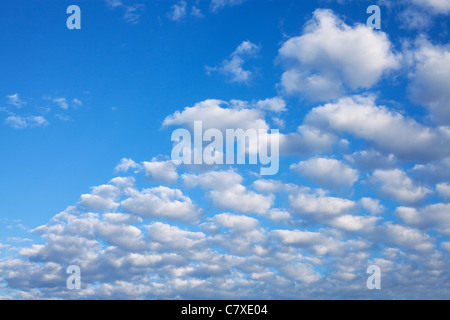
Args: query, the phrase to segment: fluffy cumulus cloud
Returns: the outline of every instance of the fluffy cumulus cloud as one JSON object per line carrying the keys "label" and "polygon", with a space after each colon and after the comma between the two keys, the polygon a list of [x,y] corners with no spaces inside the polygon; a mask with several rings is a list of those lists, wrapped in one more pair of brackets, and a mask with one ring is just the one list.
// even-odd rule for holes
{"label": "fluffy cumulus cloud", "polygon": [[425,187],[415,184],[413,180],[404,172],[395,168],[394,170],[376,170],[370,179],[373,183],[379,187],[380,193],[386,197],[391,198],[402,203],[419,203],[425,199],[432,191]]}
{"label": "fluffy cumulus cloud", "polygon": [[80,204],[85,206],[92,210],[101,211],[106,211],[115,209],[120,205],[114,201],[117,201],[120,195],[119,189],[112,185],[104,185],[93,188],[91,193],[82,195],[80,200]]}
{"label": "fluffy cumulus cloud", "polygon": [[422,229],[432,229],[437,230],[443,234],[450,235],[450,210],[450,204],[437,204],[431,205],[421,208],[401,207],[396,210],[396,214],[406,223],[409,225],[421,228]]}
{"label": "fluffy cumulus cloud", "polygon": [[[369,298],[363,277],[368,265],[375,263],[390,271],[392,278],[387,284],[392,288],[391,297],[407,297],[408,293],[397,288],[407,284],[403,272],[412,272],[411,265],[421,263],[425,267],[415,273],[418,278],[417,286],[424,290],[423,284],[447,264],[443,255],[437,251],[436,239],[426,234],[427,230],[435,230],[446,235],[449,231],[445,204],[416,209],[412,207],[399,207],[395,213],[407,226],[382,219],[384,209],[379,200],[371,198],[348,199],[327,195],[323,189],[314,190],[276,180],[267,180],[254,176],[246,177],[236,170],[215,170],[202,173],[186,172],[181,175],[183,191],[162,185],[151,189],[138,189],[136,183],[140,175],[147,176],[144,162],[141,170],[134,171],[133,176],[118,176],[104,185],[92,188],[90,193],[82,196],[79,203],[54,216],[48,223],[34,229],[32,234],[42,237],[43,242],[20,248],[17,259],[0,260],[0,273],[6,282],[10,295],[19,298],[94,298],[98,299],[125,298],[133,299],[176,298],[290,298],[327,297],[323,290],[337,294],[336,286],[346,288],[344,294],[354,291],[361,298]],[[65,288],[66,279],[65,268],[74,264],[80,266],[83,272],[82,291],[70,291]],[[119,165],[125,173],[129,167],[136,167],[136,162],[124,158]],[[198,203],[191,199],[198,191],[199,187],[209,200]],[[370,250],[375,246],[382,249],[374,256]],[[328,274],[322,273],[323,268],[329,270]],[[255,287],[263,289],[255,293]],[[446,244],[440,245],[445,250]]]}
{"label": "fluffy cumulus cloud", "polygon": [[307,116],[305,121],[309,125],[342,133],[348,133],[359,139],[364,139],[386,153],[391,153],[402,159],[421,161],[425,160],[442,159],[450,153],[450,130],[445,127],[428,127],[385,106],[376,106],[375,97],[354,96],[342,98],[337,101],[313,109]]}
{"label": "fluffy cumulus cloud", "polygon": [[412,0],[412,3],[419,5],[419,6],[432,9],[434,12],[439,13],[450,13],[450,4],[448,1],[444,0]]}
{"label": "fluffy cumulus cloud", "polygon": [[337,188],[342,186],[347,187],[351,187],[359,179],[358,171],[350,167],[335,159],[317,158],[312,158],[312,159],[295,164],[290,167],[301,175],[310,179],[321,186],[328,188]]}
{"label": "fluffy cumulus cloud", "polygon": [[[344,297],[371,298],[365,284],[366,268],[374,263],[390,276],[382,283],[389,289],[383,296],[389,298],[408,297],[419,288],[425,297],[445,296],[449,289],[446,285],[436,292],[433,283],[447,276],[450,228],[448,216],[449,187],[447,182],[441,181],[431,185],[417,178],[422,167],[445,161],[441,149],[432,162],[421,164],[407,172],[397,168],[404,154],[417,156],[427,141],[439,141],[446,136],[437,129],[431,129],[384,107],[377,106],[373,97],[353,96],[311,109],[295,133],[280,133],[280,140],[292,142],[290,155],[316,154],[291,165],[290,169],[298,174],[286,179],[281,176],[269,179],[240,168],[201,168],[178,166],[160,156],[140,163],[128,158],[122,159],[115,168],[116,177],[103,185],[92,187],[89,193],[81,195],[79,202],[56,215],[48,223],[31,230],[33,236],[42,238],[41,242],[17,247],[1,244],[1,252],[14,250],[18,255],[12,259],[0,259],[0,277],[5,280],[8,295],[15,298],[176,299],[207,299],[212,297],[220,299],[253,298],[282,299]],[[287,107],[282,98],[248,101],[206,100],[166,118],[164,124],[191,128],[193,120],[203,120],[205,127],[223,130],[230,128],[268,128],[267,114],[284,114]],[[343,142],[350,134],[370,144],[359,151],[345,151],[341,161],[318,153],[331,153],[344,146]],[[82,271],[82,291],[66,290],[67,265],[79,265]],[[408,137],[400,135],[407,129],[409,136],[417,140],[416,145],[403,145]],[[434,192],[443,203],[428,203]],[[356,193],[353,188],[357,182],[365,187]],[[312,182],[317,189],[303,185],[304,179]],[[413,283],[406,275],[415,274]],[[389,206],[393,200],[397,203],[396,207]]]}
{"label": "fluffy cumulus cloud", "polygon": [[351,200],[335,197],[328,196],[320,192],[313,193],[303,190],[290,193],[289,198],[290,206],[294,214],[304,219],[307,219],[319,223],[327,223],[329,220],[349,214],[356,211],[357,203]]}
{"label": "fluffy cumulus cloud", "polygon": [[443,184],[438,184],[436,187],[436,189],[439,195],[443,198],[447,200],[449,200],[450,198],[450,184],[448,183],[441,183]]}
{"label": "fluffy cumulus cloud", "polygon": [[140,192],[133,192],[129,198],[121,202],[124,211],[148,218],[176,220],[192,223],[198,221],[202,213],[201,209],[197,207],[189,197],[183,195],[182,191],[165,187],[157,187],[159,188],[147,189]]}
{"label": "fluffy cumulus cloud", "polygon": [[218,208],[225,210],[233,210],[237,212],[250,213],[255,213],[264,214],[271,208],[273,201],[273,196],[263,195],[250,190],[243,185],[241,183],[243,179],[240,175],[232,171],[227,172],[216,172],[197,175],[188,174],[183,176],[186,185],[193,187],[198,185],[205,190],[209,190],[207,194]]}
{"label": "fluffy cumulus cloud", "polygon": [[178,174],[175,166],[172,161],[155,161],[150,162],[143,162],[143,166],[147,177],[154,180],[164,183],[171,183],[176,182],[178,178]]}
{"label": "fluffy cumulus cloud", "polygon": [[210,73],[216,71],[224,75],[229,78],[231,82],[240,83],[249,83],[253,76],[253,72],[249,70],[244,69],[244,64],[248,58],[253,58],[257,55],[261,48],[261,47],[249,41],[242,42],[230,56],[222,62],[221,66],[212,68],[213,67],[207,67],[207,72]]}
{"label": "fluffy cumulus cloud", "polygon": [[[287,94],[299,95],[314,100],[326,100],[339,97],[348,90],[369,89],[378,82],[383,75],[390,70],[397,68],[399,64],[399,58],[392,50],[392,46],[386,34],[374,32],[363,25],[357,25],[353,27],[347,25],[330,10],[316,10],[312,19],[306,26],[302,35],[288,40],[283,44],[279,52],[279,58],[285,68],[281,81],[281,86]],[[367,50],[370,46],[371,50]]]}
{"label": "fluffy cumulus cloud", "polygon": [[261,110],[248,108],[240,108],[232,103],[228,103],[224,101],[216,100],[207,100],[196,104],[192,107],[187,107],[181,112],[178,111],[164,120],[164,126],[186,126],[192,128],[195,121],[202,121],[204,130],[213,128],[218,129],[223,131],[227,129],[268,129],[268,125],[264,119],[264,115]]}
{"label": "fluffy cumulus cloud", "polygon": [[434,120],[440,124],[450,125],[450,46],[436,46],[425,40],[420,40],[417,44],[417,48],[412,52],[413,58],[414,70],[410,75],[411,82],[409,88],[412,100],[417,103],[423,105],[429,109]]}

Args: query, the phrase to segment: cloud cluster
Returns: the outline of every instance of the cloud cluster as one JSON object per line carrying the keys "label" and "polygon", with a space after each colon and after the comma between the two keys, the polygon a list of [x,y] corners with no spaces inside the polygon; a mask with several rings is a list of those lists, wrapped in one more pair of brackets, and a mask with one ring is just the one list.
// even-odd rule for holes
{"label": "cloud cluster", "polygon": [[449,143],[450,135],[449,129],[445,127],[428,127],[395,111],[390,110],[386,107],[376,105],[374,96],[365,97],[361,96],[340,98],[337,102],[329,103],[323,106],[315,108],[307,115],[305,120],[306,124],[335,132],[352,134],[356,138],[365,140],[384,152],[391,153],[401,159],[421,161],[428,161],[436,159],[441,159],[449,155],[450,151]]}
{"label": "cloud cluster", "polygon": [[[284,67],[278,96],[249,101],[208,99],[173,113],[164,119],[163,128],[178,126],[191,129],[195,121],[202,121],[204,129],[267,129],[290,122],[290,130],[279,134],[283,170],[271,180],[262,178],[249,167],[207,167],[177,166],[163,154],[141,163],[125,157],[116,165],[114,178],[81,195],[78,202],[31,231],[34,240],[16,244],[0,244],[1,254],[8,249],[10,256],[0,255],[0,292],[13,298],[120,299],[278,299],[346,298],[369,299],[374,295],[366,289],[367,267],[376,263],[383,271],[383,299],[447,298],[449,293],[450,217],[450,130],[448,126],[448,47],[421,40],[405,53],[411,71],[407,76],[412,100],[426,107],[432,117],[425,122],[388,105],[378,105],[376,94],[354,92],[373,88],[387,73],[400,66],[400,55],[394,52],[386,33],[373,31],[361,25],[350,26],[330,10],[316,10],[300,36],[290,38],[281,45],[278,58]],[[258,55],[261,47],[245,40],[219,67],[211,69],[225,75],[233,82],[248,83],[255,74],[243,67],[247,59]],[[44,126],[46,119],[20,113],[30,105],[16,94],[6,96],[8,117],[4,122],[13,127]],[[321,102],[304,112],[304,117],[291,119],[291,108],[285,95],[294,95]],[[82,269],[82,291],[71,291],[66,288],[66,267],[77,264]],[[140,7],[130,7],[117,0],[107,0],[108,7],[124,9],[124,19],[131,23],[138,23]],[[63,110],[82,105],[81,100],[51,97],[45,100]],[[172,6],[171,18],[178,21],[188,14],[187,2],[179,1]],[[212,0],[210,10],[216,11],[245,1]],[[446,2],[416,0],[421,3],[446,12]]]}
{"label": "cloud cluster", "polygon": [[234,6],[239,5],[245,2],[247,0],[211,0],[210,7],[211,11],[216,12],[225,7],[230,6]]}
{"label": "cloud cluster", "polygon": [[297,95],[317,101],[324,101],[342,96],[347,90],[369,89],[378,82],[385,73],[399,66],[399,57],[393,52],[391,44],[386,34],[382,32],[378,33],[362,25],[348,26],[331,11],[319,9],[314,12],[314,18],[309,21],[302,35],[291,38],[284,43],[279,51],[279,58],[284,66],[285,70],[281,80],[281,86],[287,94]]}
{"label": "cloud cluster", "polygon": [[244,64],[246,59],[255,57],[261,49],[261,47],[249,41],[242,42],[230,56],[222,62],[221,66],[212,68],[213,67],[206,67],[208,73],[214,72],[218,72],[222,74],[228,78],[231,82],[240,83],[249,83],[253,76],[253,72],[249,70],[244,70]]}
{"label": "cloud cluster", "polygon": [[[6,103],[9,107],[0,108],[0,112],[4,112],[8,115],[3,121],[4,124],[14,129],[20,129],[42,127],[47,127],[50,123],[49,116],[51,111],[53,111],[51,107],[32,104],[30,104],[22,99],[18,93],[17,93],[6,96]],[[42,100],[46,103],[49,101],[67,113],[69,108],[71,107],[75,109],[83,105],[81,100],[75,97],[72,101],[68,101],[65,97],[56,98],[44,96]],[[62,121],[68,121],[71,118],[66,114],[56,113],[52,115]]]}
{"label": "cloud cluster", "polygon": [[446,46],[436,46],[425,40],[420,40],[417,44],[417,48],[411,53],[412,55],[414,70],[410,75],[411,82],[409,88],[412,100],[417,103],[423,105],[429,109],[434,121],[443,125],[450,125],[450,47]]}
{"label": "cloud cluster", "polygon": [[142,13],[145,9],[145,5],[141,3],[134,4],[132,5],[128,5],[124,4],[121,0],[105,0],[106,2],[106,6],[110,9],[121,9],[123,13],[122,17],[125,22],[132,24],[138,24],[140,21]]}
{"label": "cloud cluster", "polygon": [[431,8],[435,13],[442,13],[447,14],[445,13],[450,13],[450,4],[448,1],[444,0],[412,0],[412,2],[420,6]]}
{"label": "cloud cluster", "polygon": [[318,184],[322,187],[329,188],[350,187],[359,179],[358,171],[339,161],[334,159],[318,158],[316,157],[291,166],[291,168],[303,176],[309,178],[314,182]]}

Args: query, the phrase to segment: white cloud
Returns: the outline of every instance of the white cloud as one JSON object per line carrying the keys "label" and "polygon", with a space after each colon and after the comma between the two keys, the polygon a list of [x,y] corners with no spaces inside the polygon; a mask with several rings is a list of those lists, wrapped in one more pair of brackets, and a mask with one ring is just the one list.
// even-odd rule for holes
{"label": "white cloud", "polygon": [[76,98],[74,98],[73,101],[72,101],[75,107],[79,107],[83,105],[83,103],[80,99]]}
{"label": "white cloud", "polygon": [[415,30],[424,30],[428,28],[432,25],[433,20],[432,19],[432,15],[427,14],[423,12],[422,8],[413,7],[409,7],[400,13],[398,17],[401,22],[401,27],[406,29]]}
{"label": "white cloud", "polygon": [[256,229],[259,225],[259,221],[253,218],[245,216],[240,216],[229,214],[222,214],[214,216],[215,223],[220,226],[242,232],[243,231],[250,231]]}
{"label": "white cloud", "polygon": [[203,243],[206,237],[204,233],[198,232],[193,232],[182,230],[177,227],[171,226],[167,224],[157,222],[147,227],[147,231],[149,236],[151,240],[156,242],[167,247],[173,248],[186,249],[190,249]]}
{"label": "white cloud", "polygon": [[115,172],[117,173],[121,172],[126,173],[131,169],[136,169],[140,168],[140,165],[135,162],[131,159],[123,158],[117,166],[116,165]]}
{"label": "white cloud", "polygon": [[299,263],[291,264],[281,268],[281,271],[288,277],[297,281],[300,281],[304,283],[309,285],[317,282],[322,278],[319,274],[315,272],[313,266],[307,264]]}
{"label": "white cloud", "polygon": [[252,213],[265,214],[272,206],[274,199],[273,195],[262,195],[248,189],[243,185],[241,183],[243,179],[240,175],[232,171],[224,172],[210,172],[200,175],[185,174],[182,177],[186,185],[190,187],[201,186],[203,189],[210,190],[207,194],[209,198],[213,201],[214,205],[221,209],[232,210],[243,213]]}
{"label": "white cloud", "polygon": [[330,10],[317,9],[314,13],[313,19],[307,23],[302,36],[292,38],[285,42],[279,52],[279,57],[286,69],[281,80],[282,87],[289,94],[297,94],[315,100],[327,100],[341,96],[346,90],[368,89],[378,82],[387,71],[397,68],[399,64],[399,58],[392,51],[391,44],[386,34],[382,32],[376,32],[361,24],[351,28],[342,21]]}
{"label": "white cloud", "polygon": [[56,104],[62,109],[67,110],[69,107],[69,105],[66,98],[62,97],[60,98],[53,98],[52,101]]}
{"label": "white cloud", "polygon": [[197,18],[203,18],[204,16],[201,10],[195,6],[193,6],[191,10],[191,15]]}
{"label": "white cloud", "polygon": [[294,225],[294,221],[291,215],[288,211],[284,210],[276,209],[271,209],[266,215],[267,218],[271,221],[275,223],[278,223],[288,225]]}
{"label": "white cloud", "polygon": [[120,8],[123,12],[123,20],[124,20],[128,23],[132,24],[136,24],[140,22],[141,15],[145,8],[145,5],[143,4],[125,5],[122,1],[118,0],[106,0],[106,4],[109,9],[113,9]]}
{"label": "white cloud", "polygon": [[375,225],[380,219],[379,217],[355,216],[349,215],[345,215],[336,218],[330,221],[330,225],[343,230],[351,232],[355,232],[359,231],[372,229]]}
{"label": "white cloud", "polygon": [[246,130],[251,128],[256,129],[268,129],[268,126],[264,119],[264,115],[261,111],[254,109],[239,109],[231,107],[227,108],[223,107],[229,105],[226,102],[218,100],[206,100],[196,104],[192,107],[186,107],[182,113],[178,111],[165,119],[163,124],[164,126],[181,125],[192,127],[195,121],[202,121],[204,130],[213,128],[221,130],[232,129],[242,129]]}
{"label": "white cloud", "polygon": [[140,217],[129,215],[121,213],[106,213],[102,215],[105,221],[111,224],[132,224],[139,223],[143,221]]}
{"label": "white cloud", "polygon": [[437,161],[433,161],[422,164],[416,164],[412,170],[415,175],[421,180],[433,183],[450,181],[450,157],[446,157],[448,158],[441,159]]}
{"label": "white cloud", "polygon": [[445,250],[449,252],[450,252],[450,242],[445,242],[441,244],[441,247]]}
{"label": "white cloud", "polygon": [[349,133],[358,138],[367,140],[383,151],[394,154],[399,158],[409,160],[427,160],[438,159],[450,153],[450,131],[442,127],[434,129],[420,124],[414,120],[406,117],[383,106],[376,106],[374,97],[353,96],[343,98],[334,103],[330,103],[313,109],[306,117],[305,123],[311,126],[315,126],[324,130],[328,128],[336,132]]}
{"label": "white cloud", "polygon": [[450,184],[448,183],[441,183],[443,184],[438,184],[436,187],[437,193],[438,191],[439,196],[447,200],[450,199]]}
{"label": "white cloud", "polygon": [[256,103],[256,107],[263,110],[266,110],[274,112],[282,112],[286,111],[286,102],[282,99],[284,98],[277,97],[273,97],[275,98],[264,99],[266,100],[261,100]]}
{"label": "white cloud", "polygon": [[309,178],[314,182],[318,184],[322,187],[332,188],[347,187],[352,187],[359,177],[358,171],[339,161],[334,159],[322,158],[315,157],[291,166],[291,170],[295,171],[302,176]]}
{"label": "white cloud", "polygon": [[211,0],[210,7],[211,11],[215,12],[227,6],[232,6],[239,5],[246,1],[247,0]]}
{"label": "white cloud", "polygon": [[314,232],[295,230],[274,230],[272,232],[277,239],[284,245],[295,246],[308,249],[311,249],[315,251],[320,255],[325,255],[331,253],[338,254],[342,249],[339,243],[331,238],[323,234],[318,232]]}
{"label": "white cloud", "polygon": [[21,108],[25,105],[27,104],[27,103],[21,100],[19,94],[15,93],[17,94],[9,95],[7,95],[6,98],[8,99],[7,103],[16,107],[20,109]]}
{"label": "white cloud", "polygon": [[262,193],[269,194],[279,192],[284,192],[284,185],[282,181],[268,180],[263,180],[262,179],[255,181],[253,184],[253,188],[257,191]]}
{"label": "white cloud", "polygon": [[121,202],[121,204],[125,212],[136,214],[145,218],[166,219],[190,223],[198,222],[202,214],[202,210],[194,204],[190,198],[186,196],[179,189],[171,189],[164,187],[143,190],[142,192],[136,192],[129,198]]}
{"label": "white cloud", "polygon": [[[274,180],[264,180],[250,171],[214,171],[199,173],[184,167],[176,169],[159,157],[149,162],[137,163],[125,157],[118,165],[115,172],[133,175],[129,177],[116,177],[104,185],[95,188],[76,205],[53,217],[49,223],[34,230],[33,235],[42,237],[42,241],[7,251],[10,256],[19,251],[18,259],[0,260],[1,291],[5,289],[15,298],[106,299],[182,299],[186,298],[243,299],[285,299],[343,297],[372,298],[361,278],[370,263],[378,264],[390,275],[391,290],[383,291],[383,298],[404,298],[421,296],[447,297],[449,288],[445,283],[450,270],[446,252],[450,247],[444,242],[436,248],[436,239],[425,233],[426,229],[440,232],[439,240],[449,232],[447,204],[432,205],[424,208],[399,208],[396,213],[400,220],[388,213],[382,217],[384,199],[363,198],[356,200],[332,197],[322,190],[314,190],[288,183],[296,179],[287,173]],[[349,186],[359,173],[343,162],[329,159],[333,146],[345,148],[345,141],[335,135],[350,133],[374,143],[379,150],[370,148],[346,158],[355,167],[366,165],[367,171],[382,168],[371,175],[378,179],[380,189],[397,189],[402,198],[412,199],[431,191],[399,170],[390,175],[399,185],[387,179],[389,169],[397,162],[394,152],[384,151],[382,147],[394,130],[379,139],[390,126],[400,125],[399,132],[410,125],[407,118],[390,122],[396,115],[376,106],[359,102],[351,105],[357,98],[349,98],[351,107],[341,113],[331,108],[323,113],[317,112],[290,137],[305,144],[292,147],[298,152],[330,152],[302,162],[304,171],[311,166],[314,179],[322,179],[324,167],[330,166],[343,175],[338,179],[333,170],[329,173],[338,187],[344,182]],[[263,111],[276,112],[286,108],[279,104],[265,104],[264,108],[256,102],[209,100],[165,119],[168,125],[190,126],[198,117],[205,120],[205,127],[216,126],[221,129],[260,126],[267,128]],[[76,264],[82,266],[83,290],[75,293],[64,289],[66,265]],[[145,183],[144,174],[156,181],[171,183],[178,179],[178,170],[183,182],[180,190],[160,187],[138,191],[136,183]],[[426,127],[417,124],[415,128],[413,139],[427,132]],[[372,185],[368,183],[357,193],[373,194]],[[444,196],[448,179],[435,187]],[[370,127],[371,121],[380,122],[380,117],[385,124],[376,126],[380,133]],[[272,230],[274,222],[287,230]],[[348,148],[344,154],[351,154],[355,150]],[[386,222],[394,217],[397,223]],[[185,190],[198,186],[200,190]]]}
{"label": "white cloud", "polygon": [[419,251],[430,251],[434,249],[435,245],[431,237],[427,234],[423,233],[418,230],[410,228],[397,224],[391,223],[387,223],[385,230],[385,234],[388,241],[395,245],[405,248],[407,248]]}
{"label": "white cloud", "polygon": [[231,56],[223,61],[221,66],[216,68],[207,67],[208,74],[212,71],[217,71],[222,74],[228,77],[231,82],[242,83],[247,83],[251,80],[253,76],[253,71],[245,70],[243,67],[245,63],[245,59],[254,57],[258,54],[260,50],[260,46],[254,44],[249,41],[243,41],[237,48],[231,55]]}
{"label": "white cloud", "polygon": [[102,211],[115,210],[120,204],[116,202],[120,197],[120,193],[119,189],[114,186],[110,185],[101,185],[103,186],[93,187],[91,194],[85,194],[81,195],[80,204],[94,210],[98,211]]}
{"label": "white cloud", "polygon": [[446,235],[450,235],[450,204],[433,204],[420,209],[404,207],[397,208],[396,213],[406,224],[417,227],[423,229],[434,229],[441,233]]}
{"label": "white cloud", "polygon": [[10,115],[12,116],[7,117],[4,121],[5,124],[15,129],[23,129],[29,127],[44,127],[48,125],[49,125],[49,123],[44,117],[40,116],[28,116],[24,117],[15,115]]}
{"label": "white cloud", "polygon": [[369,212],[372,215],[376,215],[380,214],[384,212],[385,208],[382,204],[381,206],[380,200],[376,199],[368,198],[362,198],[359,202],[360,206],[365,210]]}
{"label": "white cloud", "polygon": [[212,171],[201,175],[187,174],[183,174],[182,178],[187,186],[191,188],[195,187],[199,185],[202,189],[208,189],[223,190],[228,189],[236,185],[241,183],[243,180],[242,176],[235,172],[230,170],[231,171]]}
{"label": "white cloud", "polygon": [[392,154],[387,155],[373,149],[370,150],[365,150],[356,152],[350,155],[345,156],[345,159],[349,162],[353,164],[361,170],[367,171],[371,171],[377,169],[394,169],[397,165],[395,156]]}
{"label": "white cloud", "polygon": [[450,2],[447,0],[410,0],[414,3],[421,6],[430,8],[436,13],[450,13]]}
{"label": "white cloud", "polygon": [[121,224],[119,225],[115,224],[111,224],[102,222],[96,225],[94,229],[100,237],[105,238],[111,245],[115,245],[128,250],[138,251],[139,250],[145,249],[146,246],[144,237],[142,232],[137,228],[133,226]]}
{"label": "white cloud", "polygon": [[146,174],[147,178],[163,183],[168,184],[175,183],[178,179],[178,174],[176,170],[176,167],[171,160],[167,161],[161,161],[159,162],[154,159],[152,162],[143,162],[142,164]]}
{"label": "white cloud", "polygon": [[325,223],[331,219],[347,214],[353,211],[357,208],[357,204],[353,201],[341,198],[333,197],[329,197],[322,194],[314,194],[303,191],[297,191],[289,194],[289,200],[293,213],[305,218],[321,223]]}
{"label": "white cloud", "polygon": [[172,10],[168,15],[171,20],[176,21],[177,21],[183,18],[187,13],[187,5],[186,1],[182,0],[180,1],[179,1],[175,4],[171,6]]}
{"label": "white cloud", "polygon": [[441,124],[450,125],[450,46],[435,46],[425,40],[420,40],[417,44],[417,49],[412,52],[414,62],[414,70],[410,75],[411,82],[409,88],[412,100],[417,103],[425,106],[429,109],[434,120]]}
{"label": "white cloud", "polygon": [[292,191],[289,196],[289,200],[293,214],[306,220],[318,224],[323,224],[348,232],[372,232],[376,224],[380,221],[380,217],[373,216],[353,215],[351,214],[361,208],[374,215],[382,212],[383,208],[378,201],[368,198],[361,199],[358,203],[347,199],[326,196],[321,190],[317,190],[317,194],[309,193],[307,189]]}
{"label": "white cloud", "polygon": [[244,213],[255,213],[264,214],[270,209],[274,201],[273,195],[265,196],[249,190],[243,185],[237,185],[225,190],[213,190],[209,192],[209,195],[217,207],[224,209],[228,209]]}
{"label": "white cloud", "polygon": [[241,256],[247,256],[251,255],[264,256],[269,252],[266,231],[261,228],[258,220],[250,217],[238,215],[234,215],[226,213],[215,216],[212,220],[216,228],[220,231],[211,237],[211,241],[212,245],[217,245],[224,248],[234,255]]}
{"label": "white cloud", "polygon": [[381,194],[387,198],[391,198],[402,203],[415,204],[422,202],[432,191],[425,187],[415,184],[413,180],[404,172],[398,169],[392,170],[376,170],[372,175],[370,179],[372,183],[378,186]]}
{"label": "white cloud", "polygon": [[283,154],[294,154],[307,155],[327,152],[332,150],[334,145],[338,143],[338,138],[334,134],[313,126],[303,125],[298,128],[297,132],[286,134],[280,134],[280,152]]}

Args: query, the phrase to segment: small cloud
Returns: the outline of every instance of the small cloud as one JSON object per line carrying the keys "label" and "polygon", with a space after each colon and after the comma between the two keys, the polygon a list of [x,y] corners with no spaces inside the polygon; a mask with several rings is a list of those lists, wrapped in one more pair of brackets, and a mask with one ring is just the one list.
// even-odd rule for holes
{"label": "small cloud", "polygon": [[184,17],[187,13],[187,5],[186,1],[182,0],[175,4],[171,7],[173,9],[172,10],[168,15],[169,18],[174,21],[178,21]]}
{"label": "small cloud", "polygon": [[44,97],[45,100],[47,100],[51,101],[57,105],[62,109],[67,110],[69,107],[69,105],[66,98],[62,97],[55,98],[51,97]]}
{"label": "small cloud", "polygon": [[12,105],[18,108],[22,108],[25,104],[28,104],[20,99],[19,94],[15,93],[17,94],[9,95],[6,96],[6,97],[8,100],[7,104]]}
{"label": "small cloud", "polygon": [[201,11],[200,9],[195,6],[193,6],[191,11],[191,15],[197,18],[203,18],[204,16]]}
{"label": "small cloud", "polygon": [[79,107],[82,106],[83,102],[82,104],[82,101],[77,98],[74,98],[76,99],[72,99],[74,100],[72,101],[75,107]]}
{"label": "small cloud", "polygon": [[223,61],[220,67],[206,67],[207,71],[207,74],[216,71],[230,78],[230,82],[244,83],[248,83],[251,79],[254,74],[250,71],[243,68],[244,63],[246,58],[250,58],[255,57],[258,53],[260,51],[261,47],[249,41],[243,41],[237,48],[230,56],[229,58]]}
{"label": "small cloud", "polygon": [[223,8],[227,6],[232,6],[239,5],[246,1],[247,0],[211,0],[210,6],[210,10],[214,12],[216,12]]}
{"label": "small cloud", "polygon": [[131,169],[139,169],[140,167],[140,165],[132,160],[132,159],[123,158],[117,166],[116,165],[115,171],[116,173],[120,173],[121,172],[126,173]]}
{"label": "small cloud", "polygon": [[63,114],[56,114],[55,117],[60,120],[63,121],[68,121],[72,120],[71,117]]}
{"label": "small cloud", "polygon": [[273,97],[275,98],[270,98],[265,100],[261,100],[256,103],[257,108],[264,110],[271,111],[276,113],[280,113],[286,111],[286,103],[283,98],[277,97]]}
{"label": "small cloud", "polygon": [[118,8],[122,9],[123,13],[123,19],[128,23],[132,24],[136,24],[140,22],[141,14],[141,12],[145,9],[145,5],[143,4],[125,5],[122,1],[118,0],[106,0],[106,4],[109,9],[114,9]]}
{"label": "small cloud", "polygon": [[106,2],[107,6],[111,8],[115,8],[118,7],[123,6],[123,3],[119,0],[106,0]]}
{"label": "small cloud", "polygon": [[48,121],[43,117],[41,116],[31,116],[25,117],[14,115],[12,115],[5,119],[4,122],[7,125],[15,129],[24,129],[28,127],[40,127],[49,125]]}

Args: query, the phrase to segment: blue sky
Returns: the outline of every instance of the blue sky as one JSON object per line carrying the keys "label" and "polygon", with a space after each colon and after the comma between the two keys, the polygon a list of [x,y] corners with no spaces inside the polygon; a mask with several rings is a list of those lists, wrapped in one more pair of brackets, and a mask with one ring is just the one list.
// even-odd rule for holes
{"label": "blue sky", "polygon": [[[450,213],[450,71],[449,22],[450,6],[446,0],[356,1],[180,0],[17,1],[0,3],[1,82],[0,91],[0,202],[0,299],[89,298],[158,299],[171,298],[222,298],[305,299],[312,298],[447,298],[449,293]],[[170,160],[172,131],[191,127],[193,118],[219,130],[263,127],[280,130],[280,170],[276,176],[259,176],[259,166],[174,166]],[[384,287],[379,293],[366,289],[367,266],[380,265]],[[83,277],[81,291],[67,290],[65,269],[70,265],[80,265]],[[367,7],[374,3],[381,7],[381,31],[366,27]],[[81,31],[66,28],[68,5],[81,7]]]}

